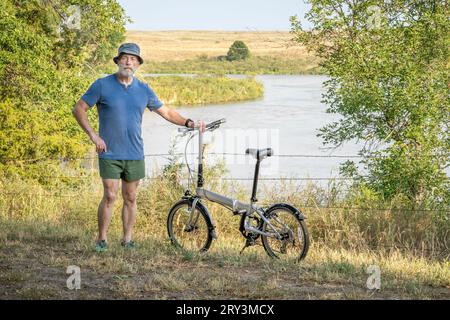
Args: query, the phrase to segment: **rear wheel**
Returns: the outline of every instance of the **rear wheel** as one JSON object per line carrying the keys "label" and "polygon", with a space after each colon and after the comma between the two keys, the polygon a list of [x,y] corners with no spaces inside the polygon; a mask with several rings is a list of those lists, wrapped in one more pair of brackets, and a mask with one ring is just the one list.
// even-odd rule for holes
{"label": "rear wheel", "polygon": [[192,201],[185,199],[187,200],[181,200],[172,207],[168,215],[167,226],[168,233],[172,243],[177,247],[191,251],[207,251],[211,245],[212,237],[210,231],[213,227],[208,215],[198,203],[193,213],[191,207]]}
{"label": "rear wheel", "polygon": [[299,217],[296,210],[292,207],[279,204],[281,205],[275,205],[266,212],[266,216],[273,228],[267,223],[263,222],[262,231],[270,235],[262,235],[262,242],[265,249],[269,256],[285,260],[292,260],[299,261],[305,258],[309,248],[309,236],[305,222]]}

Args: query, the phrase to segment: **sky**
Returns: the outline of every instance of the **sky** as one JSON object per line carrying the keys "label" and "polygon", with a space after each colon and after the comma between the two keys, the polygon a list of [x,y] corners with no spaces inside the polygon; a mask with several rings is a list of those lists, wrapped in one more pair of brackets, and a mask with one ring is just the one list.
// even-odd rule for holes
{"label": "sky", "polygon": [[308,11],[309,5],[305,4],[305,0],[224,0],[220,1],[212,0],[119,0],[127,15],[134,21],[125,27],[129,30],[212,30],[239,31],[290,31],[289,17],[293,15],[298,15],[304,27],[308,29],[309,25],[304,18],[304,14]]}

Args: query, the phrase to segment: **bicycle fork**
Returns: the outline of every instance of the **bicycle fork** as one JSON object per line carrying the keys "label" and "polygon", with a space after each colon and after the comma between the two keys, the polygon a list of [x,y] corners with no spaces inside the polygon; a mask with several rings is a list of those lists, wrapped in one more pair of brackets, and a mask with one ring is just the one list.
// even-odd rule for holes
{"label": "bicycle fork", "polygon": [[189,211],[189,218],[186,226],[184,230],[184,231],[189,232],[194,231],[197,227],[198,215],[201,214],[195,212],[197,206],[200,206],[199,210],[203,210],[206,214],[207,218],[210,222],[212,228],[208,229],[210,234],[213,239],[217,239],[217,236],[215,230],[215,225],[208,210],[203,205],[200,201],[199,197],[194,196],[190,198],[191,202],[190,207],[188,207]]}
{"label": "bicycle fork", "polygon": [[197,219],[194,220],[195,211],[198,200],[198,198],[194,198],[194,199],[191,205],[189,217],[186,227],[185,227],[184,231],[189,232],[195,230],[197,221]]}

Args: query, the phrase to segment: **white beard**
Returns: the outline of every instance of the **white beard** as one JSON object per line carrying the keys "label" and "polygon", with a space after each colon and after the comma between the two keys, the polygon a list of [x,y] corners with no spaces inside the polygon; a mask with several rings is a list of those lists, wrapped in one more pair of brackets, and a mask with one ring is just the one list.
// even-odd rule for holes
{"label": "white beard", "polygon": [[123,77],[132,77],[134,74],[136,70],[132,67],[128,67],[131,69],[125,69],[125,67],[120,65],[119,64],[119,69],[118,74]]}

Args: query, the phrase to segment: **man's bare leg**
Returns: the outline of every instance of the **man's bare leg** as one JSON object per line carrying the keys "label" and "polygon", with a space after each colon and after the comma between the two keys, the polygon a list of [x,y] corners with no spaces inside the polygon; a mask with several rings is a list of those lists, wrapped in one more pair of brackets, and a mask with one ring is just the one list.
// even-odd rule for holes
{"label": "man's bare leg", "polygon": [[123,206],[122,211],[123,233],[123,242],[129,242],[132,238],[132,232],[136,221],[137,209],[137,204],[136,200],[137,194],[137,190],[140,180],[132,181],[128,181],[122,180],[122,188]]}
{"label": "man's bare leg", "polygon": [[98,241],[104,240],[107,241],[107,233],[108,229],[111,219],[115,200],[116,200],[118,188],[119,188],[119,179],[102,179],[104,190],[103,197],[99,205],[98,212],[98,230],[99,232],[98,237]]}

